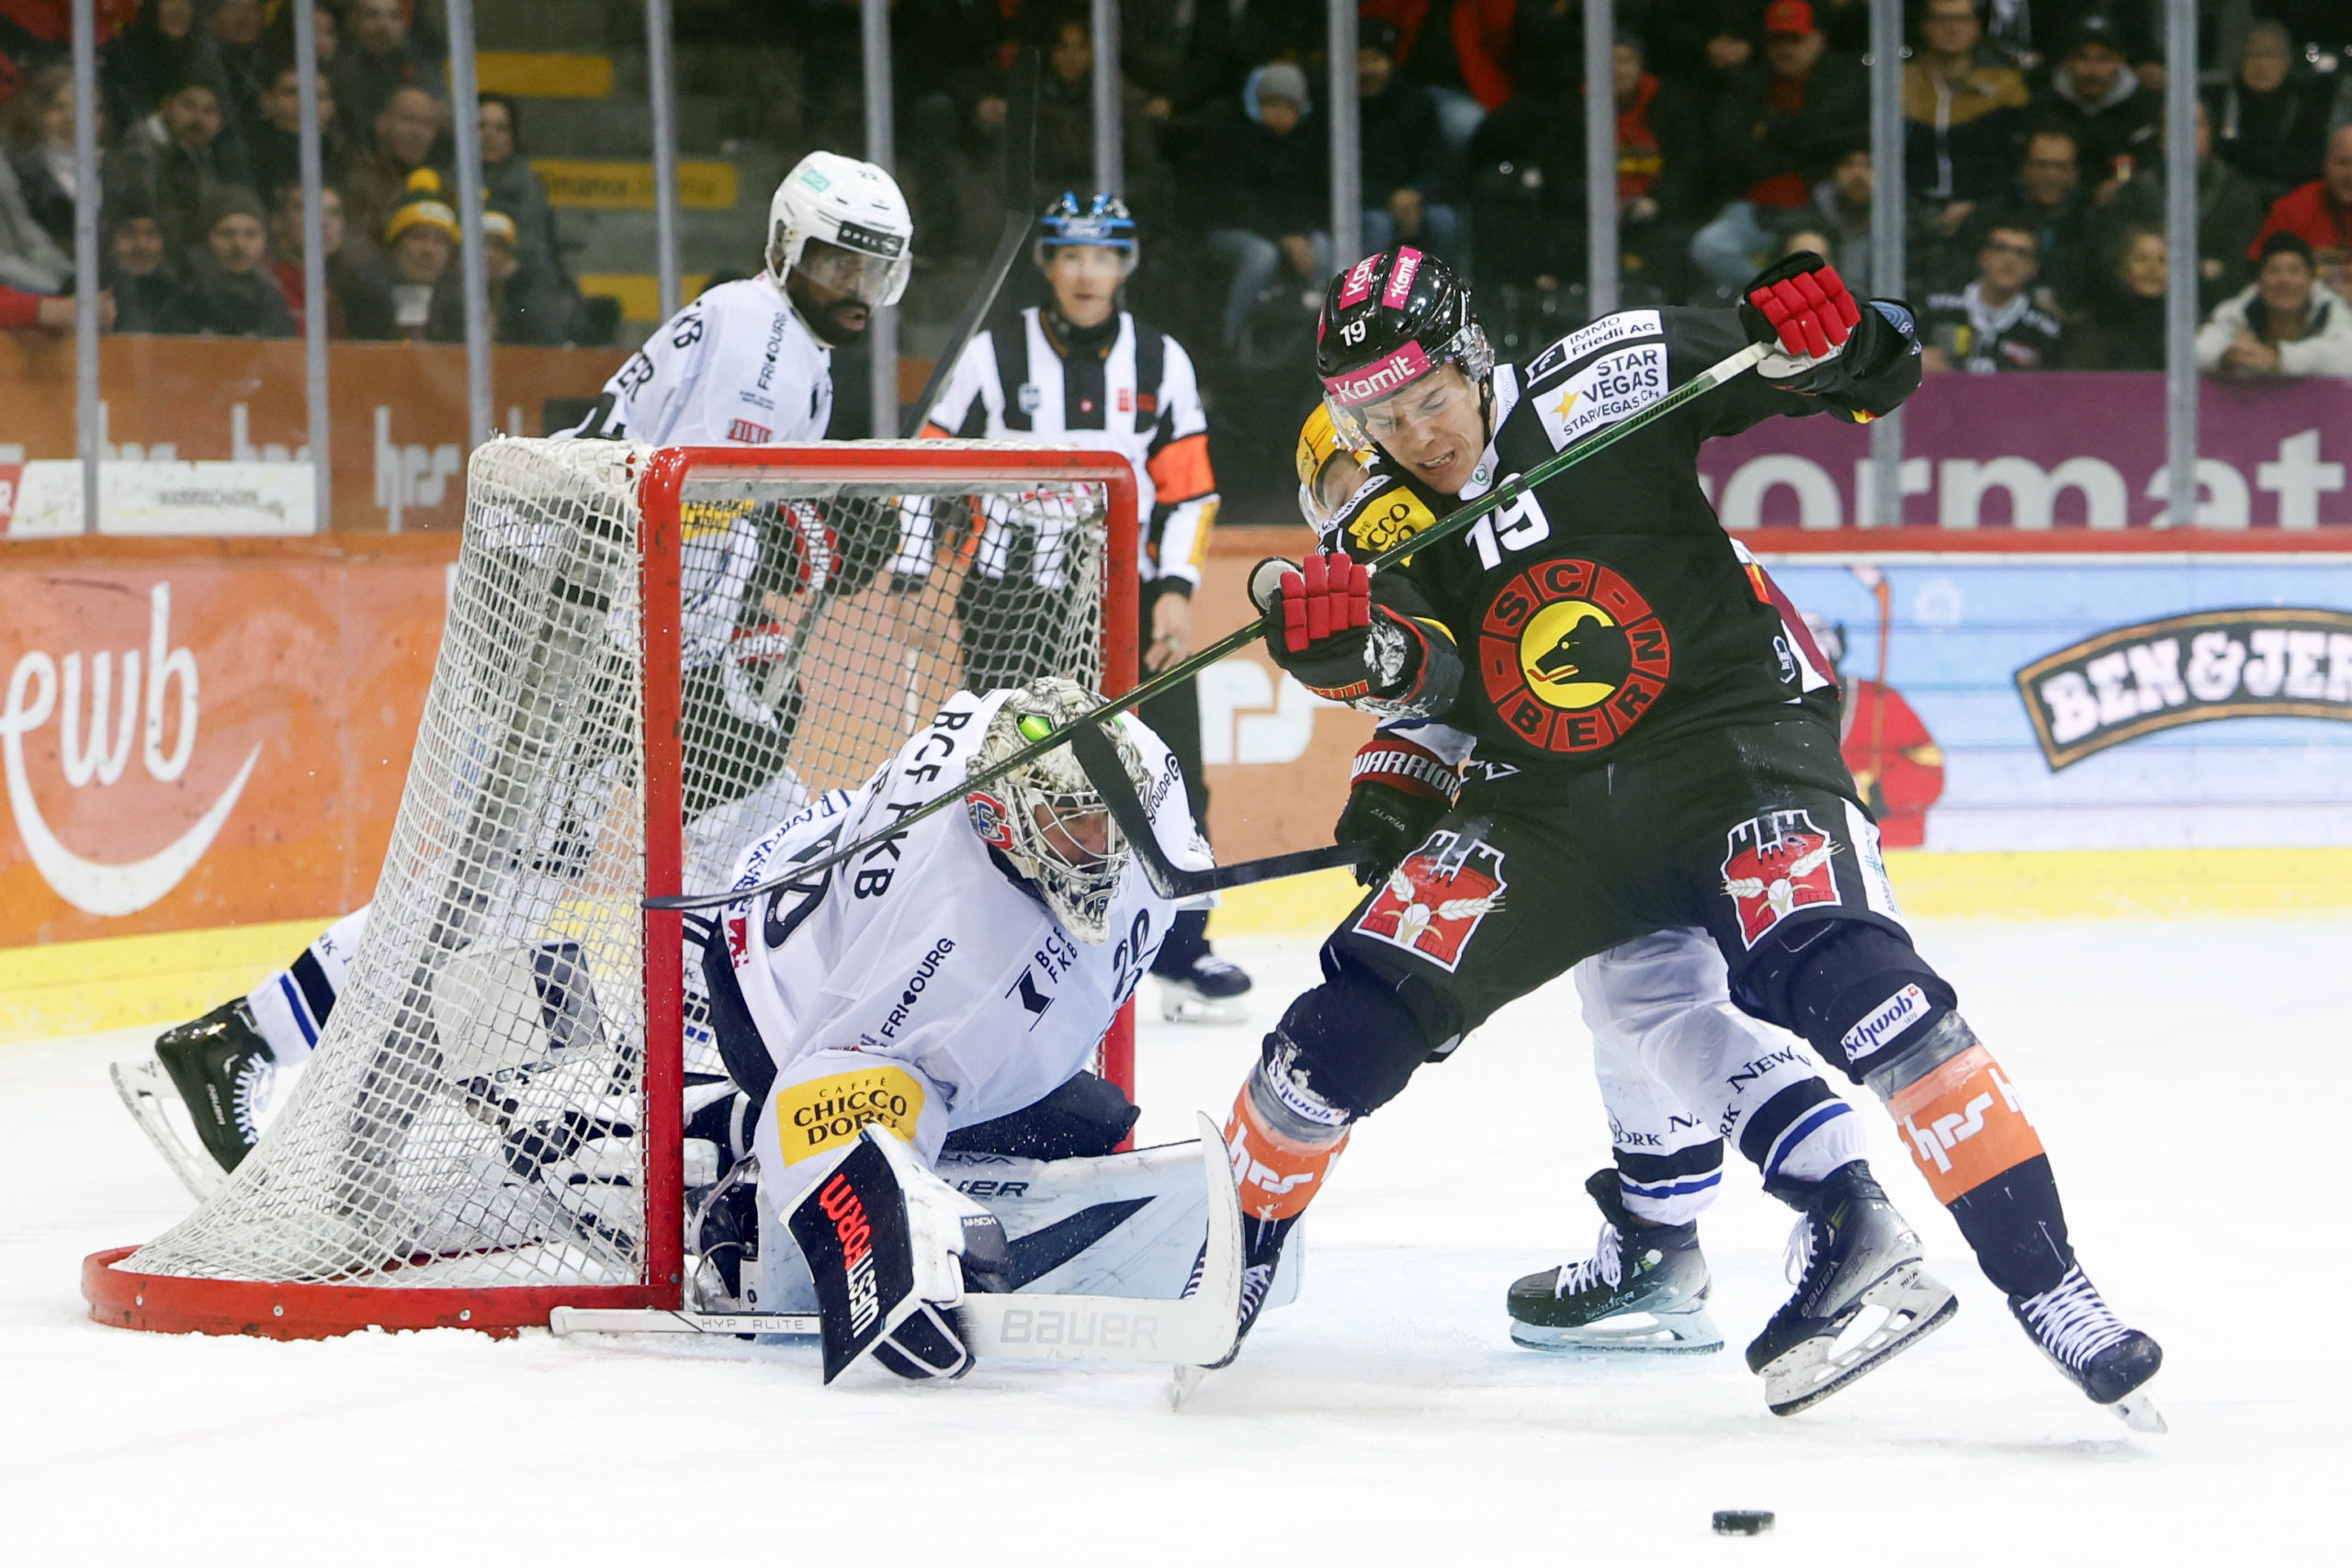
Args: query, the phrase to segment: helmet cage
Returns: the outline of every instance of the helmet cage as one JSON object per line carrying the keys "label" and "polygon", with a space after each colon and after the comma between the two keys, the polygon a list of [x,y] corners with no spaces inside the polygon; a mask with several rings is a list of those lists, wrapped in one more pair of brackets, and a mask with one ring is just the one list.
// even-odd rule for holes
{"label": "helmet cage", "polygon": [[[1125,872],[1131,848],[1108,812],[1102,794],[1066,744],[1012,771],[986,788],[967,791],[965,803],[976,832],[1032,885],[1072,938],[1089,945],[1100,944],[1109,934],[1109,910]],[[1099,705],[1096,698],[1065,677],[1042,677],[1020,688],[993,716],[973,767],[979,772]],[[1140,796],[1146,786],[1141,753],[1121,725],[1111,735],[1124,770]],[[1086,852],[1073,827],[1080,818],[1099,818],[1106,846],[1100,854]]]}

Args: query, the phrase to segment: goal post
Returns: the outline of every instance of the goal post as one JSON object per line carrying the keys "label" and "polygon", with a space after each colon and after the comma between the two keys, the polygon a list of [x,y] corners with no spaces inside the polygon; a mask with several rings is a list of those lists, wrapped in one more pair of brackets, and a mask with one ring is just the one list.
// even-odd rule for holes
{"label": "goal post", "polygon": [[[546,1324],[553,1307],[677,1308],[690,1287],[686,1201],[714,1176],[688,1168],[687,1094],[725,1091],[695,956],[707,918],[643,907],[647,897],[719,891],[741,851],[822,790],[861,785],[952,692],[1064,673],[1114,696],[1136,683],[1138,636],[1135,476],[1116,453],[956,441],[656,449],[621,443],[502,441],[476,451],[447,626],[390,846],[344,995],[258,1147],[197,1212],[153,1242],[86,1258],[82,1286],[95,1321],[147,1330],[322,1337],[368,1328],[462,1327],[497,1334]],[[1133,1094],[1132,1001],[1104,1039],[1100,1069]]]}

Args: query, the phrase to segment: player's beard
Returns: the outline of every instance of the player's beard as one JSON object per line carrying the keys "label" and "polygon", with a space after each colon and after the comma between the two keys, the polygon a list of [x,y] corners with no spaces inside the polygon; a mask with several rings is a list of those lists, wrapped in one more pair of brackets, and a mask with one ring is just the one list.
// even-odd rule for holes
{"label": "player's beard", "polygon": [[826,304],[819,304],[797,272],[786,274],[786,292],[789,301],[814,335],[830,348],[840,349],[858,340],[871,321],[872,310],[865,302],[844,295]]}

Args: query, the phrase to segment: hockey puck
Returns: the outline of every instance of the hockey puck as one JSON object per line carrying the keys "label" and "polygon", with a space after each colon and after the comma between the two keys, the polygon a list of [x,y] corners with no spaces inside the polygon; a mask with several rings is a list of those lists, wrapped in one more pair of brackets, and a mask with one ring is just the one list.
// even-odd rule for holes
{"label": "hockey puck", "polygon": [[1725,1535],[1753,1536],[1761,1534],[1773,1527],[1775,1515],[1770,1510],[1728,1509],[1715,1511],[1713,1516],[1713,1528],[1715,1533]]}

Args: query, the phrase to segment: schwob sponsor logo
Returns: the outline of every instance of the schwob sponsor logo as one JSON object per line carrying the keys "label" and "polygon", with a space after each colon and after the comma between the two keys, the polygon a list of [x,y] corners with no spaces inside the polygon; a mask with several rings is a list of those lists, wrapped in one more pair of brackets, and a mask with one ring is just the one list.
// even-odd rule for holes
{"label": "schwob sponsor logo", "polygon": [[2049,767],[2055,772],[2110,747],[2179,726],[2239,717],[2288,716],[2352,721],[2352,613],[2315,608],[2271,607],[2202,612],[2117,628],[2044,656],[2015,672],[2015,682]]}

